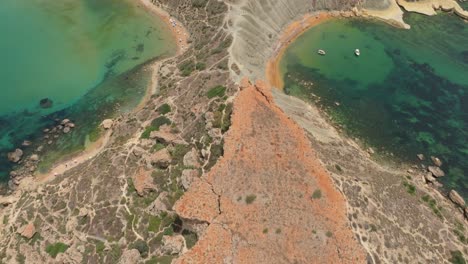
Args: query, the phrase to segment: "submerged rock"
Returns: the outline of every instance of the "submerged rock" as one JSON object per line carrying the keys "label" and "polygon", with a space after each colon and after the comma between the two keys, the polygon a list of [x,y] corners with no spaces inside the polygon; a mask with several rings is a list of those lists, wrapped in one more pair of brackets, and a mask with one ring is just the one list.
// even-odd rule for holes
{"label": "submerged rock", "polygon": [[23,155],[23,151],[21,149],[17,148],[15,151],[8,153],[8,160],[12,162],[16,163],[20,161]]}
{"label": "submerged rock", "polygon": [[442,162],[439,158],[432,156],[431,155],[431,159],[434,165],[438,167],[442,166]]}
{"label": "submerged rock", "polygon": [[429,166],[428,169],[428,171],[432,173],[433,175],[434,176],[438,178],[438,177],[442,177],[446,175],[445,174],[443,170],[438,167],[434,166]]}
{"label": "submerged rock", "polygon": [[42,99],[41,99],[39,103],[40,107],[45,109],[48,108],[52,107],[53,103],[54,102],[50,99],[48,98],[44,98]]}
{"label": "submerged rock", "polygon": [[32,142],[28,140],[24,140],[22,144],[22,146],[27,147],[32,145]]}
{"label": "submerged rock", "polygon": [[457,192],[455,190],[451,190],[449,193],[449,197],[452,202],[463,208],[464,206],[465,208],[465,201],[461,195]]}

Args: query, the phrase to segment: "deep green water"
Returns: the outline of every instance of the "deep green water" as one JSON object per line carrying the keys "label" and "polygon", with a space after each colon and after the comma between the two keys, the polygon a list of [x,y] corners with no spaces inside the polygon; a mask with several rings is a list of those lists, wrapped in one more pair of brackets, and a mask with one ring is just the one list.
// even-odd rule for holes
{"label": "deep green water", "polygon": [[[285,92],[317,104],[330,114],[334,122],[343,125],[352,136],[357,136],[383,153],[393,153],[397,159],[413,161],[418,153],[439,156],[444,162],[443,168],[448,175],[442,179],[445,186],[456,189],[468,198],[468,24],[454,15],[446,14],[430,17],[414,14],[405,14],[405,21],[413,27],[409,30],[398,29],[380,22],[356,19],[332,20],[309,30],[289,47],[281,63],[285,84]],[[326,49],[327,55],[322,57],[317,54],[317,49]],[[357,57],[353,54],[356,48],[361,49],[361,56]],[[341,106],[336,106],[334,102],[339,102]]]}
{"label": "deep green water", "polygon": [[[71,118],[79,126],[74,132],[61,139],[59,144],[52,146],[46,159],[49,162],[65,153],[82,148],[88,135],[103,118],[110,116],[116,112],[129,110],[137,104],[144,94],[150,77],[148,73],[141,69],[144,63],[155,58],[171,55],[176,49],[168,30],[159,19],[132,0],[1,0],[0,8],[0,78],[0,180],[5,178],[12,165],[6,161],[6,153],[26,139],[38,142],[43,127],[53,124],[55,118]],[[53,102],[53,107],[46,109],[40,108],[39,101],[44,98],[50,98]]]}

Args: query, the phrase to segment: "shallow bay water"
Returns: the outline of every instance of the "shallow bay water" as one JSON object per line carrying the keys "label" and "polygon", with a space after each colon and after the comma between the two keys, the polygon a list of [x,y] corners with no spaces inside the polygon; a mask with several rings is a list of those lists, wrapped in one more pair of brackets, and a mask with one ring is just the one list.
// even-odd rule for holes
{"label": "shallow bay water", "polygon": [[[38,141],[41,135],[40,130],[53,124],[55,118],[71,118],[77,125],[77,129],[53,146],[53,150],[44,159],[51,161],[65,153],[82,148],[88,137],[100,120],[111,115],[117,111],[126,111],[137,105],[139,101],[145,93],[150,77],[148,72],[144,71],[144,63],[159,57],[167,56],[175,52],[175,45],[169,31],[161,20],[132,0],[5,0],[0,2],[0,59],[0,180],[8,179],[7,175],[12,165],[6,159],[6,153],[12,149],[19,146],[23,140]],[[52,100],[52,107],[45,109],[40,107],[39,102],[45,98]]]}
{"label": "shallow bay water", "polygon": [[[443,168],[448,175],[441,180],[447,188],[454,188],[468,198],[468,24],[454,15],[446,14],[430,17],[414,14],[405,14],[405,21],[412,26],[410,30],[398,29],[377,21],[357,19],[337,19],[326,22],[311,29],[295,41],[288,49],[281,62],[281,69],[285,83],[285,92],[316,104],[329,113],[333,121],[344,126],[348,134],[358,137],[368,144],[386,153],[393,153],[397,159],[414,161],[417,153],[423,153],[428,157],[432,155],[440,157],[444,162]],[[317,55],[317,49],[326,49],[326,56]],[[357,57],[354,53],[355,48],[360,48],[361,55]]]}

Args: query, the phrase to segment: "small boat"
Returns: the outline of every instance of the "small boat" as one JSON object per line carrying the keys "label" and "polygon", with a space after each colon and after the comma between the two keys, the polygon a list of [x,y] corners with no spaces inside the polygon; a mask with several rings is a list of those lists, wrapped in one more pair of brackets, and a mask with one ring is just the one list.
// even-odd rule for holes
{"label": "small boat", "polygon": [[320,49],[318,51],[319,56],[320,55],[326,55],[326,52],[324,50]]}
{"label": "small boat", "polygon": [[359,49],[355,49],[355,52],[354,52],[356,56],[360,56],[360,50]]}

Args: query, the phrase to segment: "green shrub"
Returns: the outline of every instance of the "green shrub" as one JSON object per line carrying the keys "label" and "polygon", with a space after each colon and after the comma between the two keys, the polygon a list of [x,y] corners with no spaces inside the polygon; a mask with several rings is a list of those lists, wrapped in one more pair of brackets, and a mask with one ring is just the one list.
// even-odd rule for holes
{"label": "green shrub", "polygon": [[53,258],[54,258],[60,253],[62,253],[66,251],[69,247],[69,246],[61,242],[56,242],[58,243],[51,244],[46,247],[46,252]]}
{"label": "green shrub", "polygon": [[256,195],[252,194],[253,195],[249,195],[245,198],[245,202],[248,204],[252,204],[255,200],[256,198]]}
{"label": "green shrub", "polygon": [[150,216],[148,228],[148,231],[157,232],[158,232],[162,221],[160,217],[156,216]]}
{"label": "green shrub", "polygon": [[166,103],[162,105],[158,108],[158,112],[162,115],[164,115],[170,112],[171,112],[171,108],[169,104]]}
{"label": "green shrub", "polygon": [[133,249],[137,249],[142,257],[146,257],[148,253],[149,249],[149,248],[146,242],[142,240],[138,240],[132,244],[130,248]]}
{"label": "green shrub", "polygon": [[412,195],[414,195],[416,192],[416,188],[415,186],[411,184],[406,181],[404,181],[403,184],[406,188],[408,193]]}
{"label": "green shrub", "polygon": [[164,116],[160,116],[152,121],[151,125],[145,128],[145,131],[142,133],[141,138],[146,139],[148,139],[152,131],[158,131],[161,126],[164,125],[169,125],[171,124],[171,120]]}
{"label": "green shrub", "polygon": [[458,251],[451,251],[451,258],[449,260],[451,263],[456,264],[466,264],[466,262],[461,251],[457,250]]}
{"label": "green shrub", "polygon": [[222,97],[224,96],[226,91],[226,87],[219,85],[212,88],[207,92],[206,96],[211,99],[215,97]]}
{"label": "green shrub", "polygon": [[191,60],[185,62],[180,65],[179,64],[179,69],[184,77],[189,76],[195,69],[195,63]]}
{"label": "green shrub", "polygon": [[320,189],[316,189],[313,193],[312,195],[312,199],[320,199],[322,196],[321,190]]}
{"label": "green shrub", "polygon": [[330,238],[331,236],[332,238],[332,232],[331,231],[327,231],[326,234],[326,236]]}

